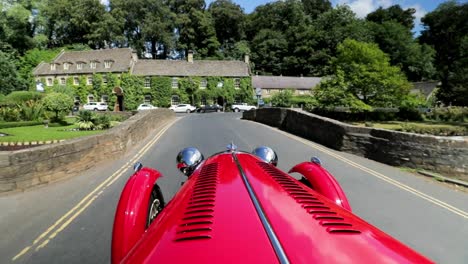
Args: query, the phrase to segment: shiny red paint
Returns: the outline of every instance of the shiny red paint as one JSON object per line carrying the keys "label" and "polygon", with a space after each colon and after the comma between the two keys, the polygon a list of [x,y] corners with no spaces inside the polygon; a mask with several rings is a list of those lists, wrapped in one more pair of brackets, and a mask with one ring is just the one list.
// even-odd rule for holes
{"label": "shiny red paint", "polygon": [[350,211],[352,211],[351,207],[345,194],[341,187],[334,177],[326,170],[320,165],[312,162],[303,162],[293,167],[288,173],[294,173],[294,172],[302,174],[311,184],[314,190],[326,197],[338,205]]}
{"label": "shiny red paint", "polygon": [[161,173],[153,169],[147,168],[142,168],[141,170],[133,174],[128,180],[123,190],[117,207],[114,221],[112,243],[112,250],[111,259],[112,263],[119,263],[127,254],[130,249],[134,247],[135,243],[139,240],[145,231],[147,219],[149,201],[152,190],[155,183],[158,178],[161,177]]}
{"label": "shiny red paint", "polygon": [[[195,227],[211,228],[209,232],[189,232],[183,233],[183,219],[192,216],[202,216],[204,213],[186,213],[197,184],[197,180],[200,176],[201,169],[197,169],[188,179],[171,201],[149,228],[140,241],[124,260],[123,263],[273,263],[277,262],[276,257],[243,184],[236,166],[230,154],[221,154],[207,160],[203,165],[218,164],[218,171],[215,185],[214,199],[210,198],[208,191],[204,200],[213,200],[212,217],[204,218],[196,218],[189,222],[195,223],[199,220],[213,223],[206,225],[192,225]],[[206,235],[211,238],[177,241],[176,239],[188,235]]]}
{"label": "shiny red paint", "polygon": [[[174,197],[145,232],[139,230],[140,238],[128,253],[112,258],[114,262],[130,263],[280,263],[247,189],[233,155],[235,155],[266,217],[291,263],[431,263],[431,261],[334,203],[324,196],[304,185],[287,174],[248,153],[222,153],[207,159],[187,180]],[[134,189],[137,182],[131,182],[132,187],[125,187],[124,193],[129,192],[128,188]],[[114,234],[119,231],[114,224]],[[132,225],[118,225],[124,228]]]}
{"label": "shiny red paint", "polygon": [[[282,185],[257,164],[261,161],[257,157],[247,154],[238,154],[238,158],[255,191],[262,206],[289,258],[291,263],[431,263],[431,261],[364,221],[298,181],[278,169],[268,165],[270,170],[282,175],[279,181],[284,181],[283,176],[293,181]],[[292,186],[294,195],[287,192],[283,186]],[[303,202],[309,197],[313,197],[309,201]]]}

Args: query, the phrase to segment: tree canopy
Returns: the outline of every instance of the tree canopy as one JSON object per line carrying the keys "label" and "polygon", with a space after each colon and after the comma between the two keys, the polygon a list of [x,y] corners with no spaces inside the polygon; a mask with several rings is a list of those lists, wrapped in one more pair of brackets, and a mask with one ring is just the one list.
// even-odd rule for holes
{"label": "tree canopy", "polygon": [[388,54],[390,65],[400,68],[409,81],[440,80],[442,84],[438,97],[443,103],[467,105],[466,39],[468,28],[466,21],[468,4],[451,1],[446,2],[422,18],[424,29],[420,37],[416,39],[412,32],[415,22],[416,9],[394,5],[387,8],[380,7],[362,20],[346,5],[332,5],[330,0],[294,0],[272,1],[258,7],[248,15],[234,0],[214,0],[207,6],[205,0],[109,0],[107,4],[99,0],[29,0],[24,1],[1,1],[0,6],[0,50],[3,75],[16,80],[0,87],[2,93],[15,90],[33,89],[34,84],[30,71],[42,57],[41,52],[71,47],[83,49],[130,47],[135,50],[140,58],[167,59],[184,59],[191,49],[197,59],[241,59],[246,54],[251,55],[252,72],[268,75],[309,76],[324,76],[337,74],[332,62],[338,57],[338,47],[346,39],[377,44],[380,50]]}

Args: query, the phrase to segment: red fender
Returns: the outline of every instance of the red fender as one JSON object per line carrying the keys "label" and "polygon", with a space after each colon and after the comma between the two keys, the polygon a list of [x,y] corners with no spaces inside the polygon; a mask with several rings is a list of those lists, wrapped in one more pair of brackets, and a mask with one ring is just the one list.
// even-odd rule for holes
{"label": "red fender", "polygon": [[149,201],[153,187],[157,179],[161,177],[161,173],[153,169],[144,167],[129,178],[122,192],[117,208],[114,220],[112,239],[112,246],[111,263],[120,263],[123,259],[145,232],[146,227]]}
{"label": "red fender", "polygon": [[311,162],[303,162],[293,167],[289,172],[290,173],[296,172],[302,174],[311,184],[314,190],[331,200],[338,205],[350,211],[352,211],[351,207],[345,194],[341,187],[334,177],[325,169],[321,165]]}

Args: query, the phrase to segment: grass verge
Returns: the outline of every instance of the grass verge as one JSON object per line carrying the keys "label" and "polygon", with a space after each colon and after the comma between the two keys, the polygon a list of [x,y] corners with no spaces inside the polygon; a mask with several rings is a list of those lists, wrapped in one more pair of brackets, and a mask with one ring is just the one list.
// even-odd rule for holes
{"label": "grass verge", "polygon": [[28,126],[24,127],[19,127],[0,129],[0,133],[8,135],[6,136],[0,136],[0,142],[26,142],[39,141],[58,140],[75,138],[90,135],[97,134],[105,132],[105,130],[81,131],[70,131],[78,126],[72,125],[59,126],[52,124],[47,128],[43,125]]}

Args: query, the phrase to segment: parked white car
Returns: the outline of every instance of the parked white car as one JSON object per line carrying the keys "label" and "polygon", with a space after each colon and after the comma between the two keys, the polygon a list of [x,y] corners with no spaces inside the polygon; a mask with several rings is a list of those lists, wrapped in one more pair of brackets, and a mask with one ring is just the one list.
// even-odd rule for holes
{"label": "parked white car", "polygon": [[178,105],[174,105],[169,108],[170,109],[177,113],[184,113],[182,112],[188,113],[192,112],[196,110],[196,107],[192,106],[189,104],[180,104]]}
{"label": "parked white car", "polygon": [[140,104],[137,109],[137,110],[141,111],[139,110],[147,110],[156,109],[159,107],[156,107],[148,103],[143,103],[145,104]]}
{"label": "parked white car", "polygon": [[253,105],[249,105],[246,103],[240,103],[238,104],[233,104],[232,107],[231,107],[234,112],[247,111],[256,109],[257,107]]}
{"label": "parked white car", "polygon": [[107,111],[108,109],[108,105],[106,103],[102,102],[90,102],[82,106],[84,110],[103,111]]}

